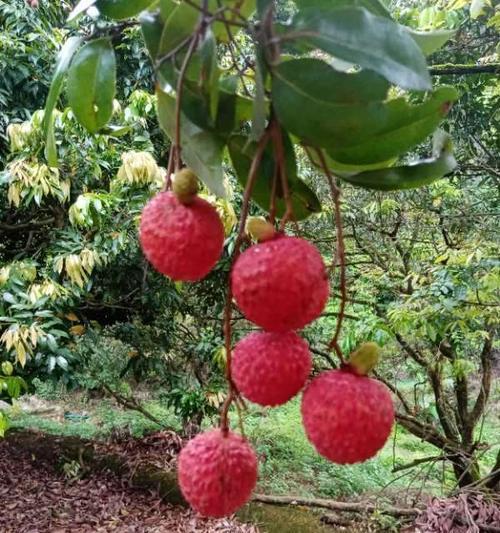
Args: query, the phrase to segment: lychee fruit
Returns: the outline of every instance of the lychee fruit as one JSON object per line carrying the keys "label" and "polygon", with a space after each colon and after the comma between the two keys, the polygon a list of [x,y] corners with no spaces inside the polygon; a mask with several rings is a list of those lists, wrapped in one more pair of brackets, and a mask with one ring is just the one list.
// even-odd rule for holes
{"label": "lychee fruit", "polygon": [[256,332],[250,334],[237,343],[233,351],[232,368],[232,378],[239,391],[250,401],[265,406],[274,406],[284,404],[299,392],[304,386],[311,370],[312,362],[307,342],[293,332],[280,333],[264,332]]}
{"label": "lychee fruit", "polygon": [[323,260],[317,248],[307,241],[301,238],[278,235],[271,240],[254,245],[247,249],[236,261],[231,274],[232,289],[236,302],[246,318],[268,331],[283,332],[302,328],[320,315],[328,299],[329,289],[328,275]]}
{"label": "lychee fruit", "polygon": [[319,453],[334,463],[343,464],[350,464],[364,461],[372,457],[383,447],[389,436],[394,422],[394,409],[390,392],[384,384],[367,376],[358,375],[347,367],[345,369],[328,371],[321,374],[310,383],[304,392],[301,407],[303,423],[308,438]]}
{"label": "lychee fruit", "polygon": [[187,444],[180,453],[178,467],[178,476],[180,487],[184,496],[191,506],[203,516],[212,517],[221,517],[230,515],[248,501],[255,486],[257,478],[257,460],[256,455],[252,448],[244,438],[230,431],[226,433],[219,429],[214,429],[198,435]]}
{"label": "lychee fruit", "polygon": [[215,208],[207,202],[196,195],[187,203],[182,203],[173,192],[161,192],[147,203],[142,213],[140,228],[140,242],[144,253],[146,257],[156,270],[176,281],[197,281],[206,276],[215,265],[222,253],[224,240],[224,228]]}

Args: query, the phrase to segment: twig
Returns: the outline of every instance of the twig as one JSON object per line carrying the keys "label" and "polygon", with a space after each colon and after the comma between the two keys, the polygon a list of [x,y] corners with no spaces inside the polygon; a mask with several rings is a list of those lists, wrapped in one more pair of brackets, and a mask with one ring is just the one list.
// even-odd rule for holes
{"label": "twig", "polygon": [[378,505],[366,502],[343,502],[324,499],[309,498],[285,496],[278,496],[255,494],[251,500],[265,504],[280,505],[303,506],[322,508],[337,511],[360,513],[374,512],[377,511],[382,513],[400,517],[405,516],[416,516],[420,511],[416,508],[406,508],[387,505]]}
{"label": "twig", "polygon": [[337,246],[335,262],[340,268],[340,298],[339,315],[334,336],[329,345],[329,347],[334,349],[341,362],[344,363],[344,358],[338,342],[342,326],[347,299],[346,277],[345,250],[343,235],[343,226],[340,201],[341,193],[327,164],[322,150],[316,149],[317,154],[324,172],[327,178],[335,208],[335,218]]}
{"label": "twig", "polygon": [[448,457],[445,455],[441,455],[439,456],[433,456],[421,458],[415,460],[409,463],[402,465],[396,466],[392,469],[392,473],[395,473],[401,471],[407,470],[424,463],[432,461],[434,462],[442,460],[447,460]]}

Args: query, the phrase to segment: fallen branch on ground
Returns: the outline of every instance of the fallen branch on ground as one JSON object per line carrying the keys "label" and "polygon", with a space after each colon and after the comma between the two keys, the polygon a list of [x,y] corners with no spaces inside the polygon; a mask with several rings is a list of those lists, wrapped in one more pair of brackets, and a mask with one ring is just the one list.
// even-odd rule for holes
{"label": "fallen branch on ground", "polygon": [[338,511],[358,513],[368,513],[376,511],[398,517],[407,516],[411,517],[419,514],[419,509],[415,508],[405,508],[388,505],[378,505],[366,502],[342,502],[325,499],[318,499],[297,497],[281,496],[274,496],[257,494],[253,496],[253,501],[274,505],[283,505],[315,507]]}

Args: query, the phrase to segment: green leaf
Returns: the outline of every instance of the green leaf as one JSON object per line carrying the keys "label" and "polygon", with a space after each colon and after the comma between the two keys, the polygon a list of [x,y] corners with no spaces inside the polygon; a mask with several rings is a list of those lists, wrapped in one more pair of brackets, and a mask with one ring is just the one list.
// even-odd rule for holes
{"label": "green leaf", "polygon": [[183,43],[187,41],[194,31],[200,17],[200,12],[188,4],[183,2],[176,7],[167,18],[163,30],[158,51],[158,56],[163,56],[176,48]]}
{"label": "green leaf", "polygon": [[407,29],[407,30],[411,36],[419,46],[426,57],[438,50],[450,39],[455,35],[456,31],[454,30],[444,30],[426,31],[422,31]]}
{"label": "green leaf", "polygon": [[177,6],[178,5],[176,1],[172,0],[160,0],[159,2],[160,14],[162,21],[165,22],[171,13]]}
{"label": "green leaf", "polygon": [[142,13],[139,19],[144,40],[151,58],[154,61],[158,53],[159,47],[164,25],[160,12],[155,13],[146,11]]}
{"label": "green leaf", "polygon": [[5,432],[9,429],[10,425],[9,419],[7,415],[2,411],[0,411],[0,438],[4,438],[5,436]]}
{"label": "green leaf", "polygon": [[385,101],[388,84],[373,72],[365,71],[353,74],[339,73],[321,61],[313,59],[299,59],[282,63],[273,69],[272,99],[276,114],[287,130],[308,145],[326,148],[333,160],[350,165],[365,165],[387,160],[405,152],[423,140],[432,133],[458,96],[454,88],[448,87],[438,88],[423,104],[411,105],[403,98]]}
{"label": "green leaf", "polygon": [[[329,169],[340,177],[347,176],[360,173],[361,172],[381,169],[385,169],[392,166],[396,162],[398,158],[394,157],[385,161],[382,161],[370,164],[346,164],[336,161],[328,155],[325,151],[323,154],[326,163]],[[312,161],[315,165],[321,168],[321,162],[315,150],[309,150]]]}
{"label": "green leaf", "polygon": [[361,7],[366,9],[375,15],[382,17],[391,18],[391,16],[388,10],[380,0],[295,0],[295,2],[300,9],[311,7],[312,8],[325,8],[329,9],[343,7]]}
{"label": "green leaf", "polygon": [[[321,205],[315,193],[301,180],[297,176],[297,169],[293,147],[287,136],[284,136],[284,143],[288,182],[295,219],[302,220],[310,215],[321,211]],[[275,169],[275,159],[272,149],[269,145],[264,152],[251,198],[264,210],[269,212],[271,200],[273,180]],[[233,135],[228,142],[228,147],[231,159],[239,181],[243,187],[245,186],[256,149],[257,143],[251,141],[246,135]],[[277,188],[276,207],[276,215],[281,218],[286,210],[286,204],[280,181]]]}
{"label": "green leaf", "polygon": [[406,89],[427,90],[431,88],[431,82],[425,59],[419,47],[403,27],[386,18],[378,17],[361,8],[322,9],[306,8],[296,14],[290,32],[283,37],[297,40],[321,49],[340,59],[354,63],[378,73],[394,84]]}
{"label": "green leaf", "polygon": [[109,39],[103,38],[88,43],[80,49],[73,61],[68,74],[67,88],[69,103],[77,119],[89,132],[94,133],[107,124],[112,115],[113,109],[113,101],[116,89],[116,63],[114,51]]}
{"label": "green leaf", "polygon": [[119,20],[133,17],[137,15],[154,3],[155,0],[97,0],[96,6],[102,14],[110,18]]}
{"label": "green leaf", "polygon": [[354,185],[369,189],[386,191],[410,189],[427,185],[443,177],[451,172],[456,168],[457,164],[456,160],[453,154],[451,141],[448,135],[440,133],[435,138],[434,157],[429,159],[404,166],[400,166],[384,169],[365,172],[359,174],[341,177],[342,179]]}
{"label": "green leaf", "polygon": [[389,101],[386,105],[384,124],[368,138],[361,142],[350,145],[340,143],[329,150],[329,154],[336,160],[348,164],[369,164],[386,160],[404,153],[425,140],[437,127],[450,110],[452,103],[458,99],[458,93],[453,87],[443,86],[436,89],[423,104],[412,105],[402,98]]}
{"label": "green leaf", "polygon": [[57,153],[54,132],[54,110],[61,92],[65,75],[70,65],[72,58],[83,40],[79,37],[70,37],[66,42],[60,51],[57,58],[56,66],[46,103],[45,108],[42,126],[43,133],[46,140],[45,151],[45,156],[50,167],[57,167]]}
{"label": "green leaf", "polygon": [[69,22],[73,20],[86,11],[93,5],[95,4],[97,0],[80,0],[80,1],[71,12],[67,19],[68,21]]}
{"label": "green leaf", "polygon": [[[200,128],[188,120],[185,116],[181,116],[181,133],[182,157],[186,164],[191,167],[205,185],[215,194],[222,197],[226,195],[222,165],[222,154],[224,146],[223,142],[212,133]],[[175,98],[157,89],[157,109],[160,125],[170,139],[175,139]]]}

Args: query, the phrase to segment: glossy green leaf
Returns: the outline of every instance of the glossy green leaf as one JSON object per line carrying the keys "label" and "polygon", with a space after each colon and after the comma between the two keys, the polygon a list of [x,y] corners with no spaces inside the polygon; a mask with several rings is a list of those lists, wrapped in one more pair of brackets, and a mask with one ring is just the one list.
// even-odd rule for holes
{"label": "glossy green leaf", "polygon": [[166,21],[168,17],[171,13],[177,6],[178,5],[176,1],[172,0],[159,0],[159,4],[160,14],[161,17],[163,22],[167,22]]}
{"label": "glossy green leaf", "polygon": [[141,14],[139,19],[144,40],[149,53],[153,61],[155,60],[158,52],[164,25],[160,12],[150,12],[146,11]]}
{"label": "glossy green leaf", "polygon": [[411,105],[403,98],[385,101],[388,84],[375,74],[369,71],[352,74],[339,73],[325,63],[315,59],[299,59],[282,63],[273,69],[273,82],[272,93],[274,109],[286,129],[308,145],[327,148],[333,159],[345,164],[365,165],[387,160],[407,151],[432,133],[458,96],[456,90],[450,87],[438,88],[423,104]]}
{"label": "glossy green leaf", "polygon": [[385,123],[368,138],[361,142],[350,145],[339,143],[329,150],[329,154],[336,160],[348,164],[368,164],[389,159],[396,156],[403,154],[423,141],[432,134],[449,111],[453,102],[458,99],[458,93],[453,87],[443,86],[436,89],[423,104],[410,105],[403,97],[390,101],[386,105]]}
{"label": "glossy green leaf", "polygon": [[137,15],[154,3],[155,0],[97,0],[96,5],[100,12],[102,14],[110,18],[119,20],[133,17]]}
{"label": "glossy green leaf", "polygon": [[408,29],[407,30],[411,36],[419,46],[426,57],[438,50],[450,39],[455,35],[456,31],[453,30],[420,31]]}
{"label": "glossy green leaf", "polygon": [[[346,164],[336,161],[327,154],[329,153],[323,152],[324,159],[329,169],[337,175],[341,177],[360,173],[361,172],[381,169],[385,169],[392,166],[396,162],[398,158],[394,157],[385,161],[382,161],[370,164]],[[308,152],[311,157],[312,161],[317,167],[321,169],[321,162],[315,150],[313,149],[308,149]]]}
{"label": "glossy green leaf", "polygon": [[74,58],[68,73],[67,92],[70,105],[77,119],[89,132],[94,133],[107,124],[112,115],[113,109],[113,101],[116,90],[116,63],[114,51],[109,39],[103,38],[89,42],[81,48]]}
{"label": "glossy green leaf", "polygon": [[419,47],[404,28],[389,19],[376,16],[361,8],[320,9],[305,8],[296,15],[290,32],[283,37],[294,39],[319,48],[340,59],[357,64],[364,68],[377,72],[393,83],[405,89],[426,90],[431,89],[431,82],[425,59]]}
{"label": "glossy green leaf", "polygon": [[[294,151],[289,139],[285,135],[284,140],[287,174],[293,209],[296,220],[302,220],[310,215],[321,211],[321,205],[315,193],[301,180],[297,176],[297,170]],[[251,141],[246,135],[233,135],[228,142],[228,147],[231,159],[239,181],[243,187],[246,185],[253,158],[255,154],[257,143]],[[275,168],[275,159],[272,148],[269,144],[264,153],[253,190],[252,198],[260,207],[266,211],[270,209],[273,179]],[[276,215],[281,218],[287,209],[282,188],[279,182],[276,200]]]}
{"label": "glossy green leaf", "polygon": [[198,10],[183,2],[176,7],[174,9],[168,17],[165,23],[162,34],[158,51],[159,58],[169,53],[187,41],[194,31],[201,15]]}
{"label": "glossy green leaf", "polygon": [[[222,155],[224,147],[224,143],[210,131],[203,130],[188,120],[186,116],[181,116],[181,134],[182,158],[188,166],[193,169],[204,184],[215,194],[222,197],[226,195],[222,165]],[[157,109],[160,125],[171,140],[175,135],[175,98],[157,89]]]}
{"label": "glossy green leaf", "polygon": [[295,2],[300,9],[311,7],[314,8],[325,8],[330,9],[344,7],[363,7],[375,15],[382,17],[391,18],[391,16],[388,10],[380,0],[295,0]]}
{"label": "glossy green leaf", "polygon": [[76,18],[80,15],[85,12],[93,5],[98,1],[96,0],[80,0],[77,5],[73,9],[68,17],[68,22],[75,19]]}
{"label": "glossy green leaf", "polygon": [[433,158],[403,166],[398,166],[390,168],[364,172],[358,174],[341,177],[346,181],[354,185],[369,189],[387,191],[411,189],[427,185],[443,177],[451,172],[456,168],[457,164],[456,160],[453,154],[450,138],[445,136],[443,145],[437,149],[434,150],[435,154]]}
{"label": "glossy green leaf", "polygon": [[50,167],[57,167],[57,152],[54,133],[54,110],[61,92],[65,75],[76,51],[82,42],[81,37],[70,37],[60,51],[57,58],[56,66],[48,96],[46,102],[42,127],[44,136],[46,140],[45,149],[45,156]]}

